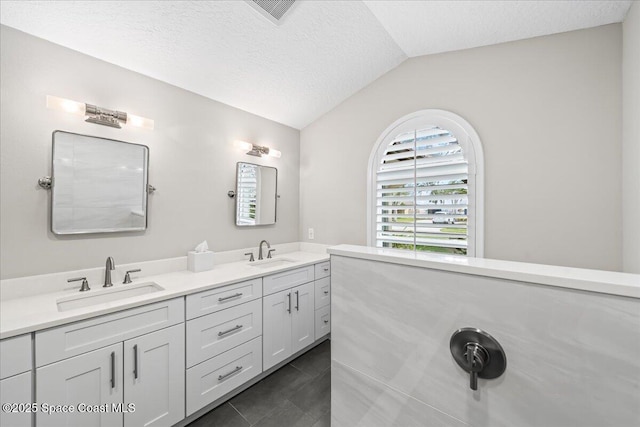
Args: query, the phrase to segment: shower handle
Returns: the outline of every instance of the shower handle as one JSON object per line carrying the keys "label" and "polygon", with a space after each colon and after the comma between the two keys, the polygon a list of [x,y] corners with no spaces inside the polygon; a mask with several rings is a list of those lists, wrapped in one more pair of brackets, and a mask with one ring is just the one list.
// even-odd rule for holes
{"label": "shower handle", "polygon": [[490,379],[499,377],[506,370],[506,356],[500,344],[490,335],[484,331],[474,328],[463,328],[456,331],[452,336],[450,340],[450,350],[454,359],[459,366],[470,375],[469,385],[472,390],[477,390],[477,378]]}
{"label": "shower handle", "polygon": [[470,388],[473,390],[477,390],[477,381],[478,373],[481,372],[489,361],[489,354],[483,346],[477,343],[467,343],[465,355],[466,357],[466,366],[464,369],[470,373]]}

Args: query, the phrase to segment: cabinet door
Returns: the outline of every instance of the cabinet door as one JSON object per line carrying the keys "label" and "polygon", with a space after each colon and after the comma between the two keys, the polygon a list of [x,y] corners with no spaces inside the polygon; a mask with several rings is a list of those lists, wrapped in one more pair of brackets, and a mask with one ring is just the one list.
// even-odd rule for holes
{"label": "cabinet door", "polygon": [[330,333],[331,327],[330,306],[326,306],[316,310],[315,316],[315,336],[316,340]]}
{"label": "cabinet door", "polygon": [[[0,395],[2,404],[10,403],[21,404],[28,404],[32,402],[31,392],[32,378],[32,373],[30,371],[24,373],[0,380]],[[6,412],[3,409],[0,413],[0,425],[5,426],[23,426],[27,427],[31,425],[31,418],[32,414],[28,412],[18,412],[16,407],[16,412]]]}
{"label": "cabinet door", "polygon": [[125,427],[144,426],[170,426],[185,418],[185,373],[184,324],[180,324],[141,336],[124,342],[124,381],[125,385],[124,396],[124,404],[135,404],[135,411],[125,413],[124,418]]}
{"label": "cabinet door", "polygon": [[[96,427],[101,426],[110,427],[123,425],[123,413],[113,410],[123,403],[122,358],[122,344],[119,343],[41,367],[36,370],[36,402],[41,404],[72,405],[77,409],[72,413],[57,412],[50,415],[39,411],[36,416],[36,423],[39,427],[52,426],[75,426],[82,427],[91,426]],[[80,412],[77,408],[79,404],[84,404],[99,408],[109,408],[103,412],[99,411],[90,411]]]}
{"label": "cabinet door", "polygon": [[292,294],[292,354],[313,343],[315,339],[315,327],[314,282],[295,287],[291,290]]}
{"label": "cabinet door", "polygon": [[0,379],[2,379],[32,370],[32,358],[30,357],[32,350],[32,345],[31,334],[26,334],[15,337],[0,340]]}
{"label": "cabinet door", "polygon": [[263,297],[263,369],[266,370],[282,361],[292,354],[291,339],[291,330],[292,290],[287,290]]}
{"label": "cabinet door", "polygon": [[315,292],[315,310],[330,305],[330,277],[326,277],[321,279],[314,282]]}

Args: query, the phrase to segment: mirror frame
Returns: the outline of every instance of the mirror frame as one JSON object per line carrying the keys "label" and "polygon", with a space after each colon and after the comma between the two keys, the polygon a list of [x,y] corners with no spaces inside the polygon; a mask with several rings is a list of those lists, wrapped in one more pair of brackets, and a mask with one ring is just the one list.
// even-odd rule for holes
{"label": "mirror frame", "polygon": [[[56,130],[52,132],[51,157],[51,180],[50,203],[50,229],[53,234],[59,236],[97,234],[145,231],[148,227],[149,205],[149,167],[150,149],[147,145],[140,144],[92,135],[83,134],[61,130]],[[145,164],[145,182],[144,186],[145,208],[144,224],[142,227],[130,228],[112,228],[101,230],[94,230],[88,231],[82,230],[78,231],[62,232],[54,230],[54,206],[55,194],[54,190],[56,185],[54,164],[55,158],[55,137],[57,133],[61,133],[78,136],[98,139],[142,147],[146,149]]]}
{"label": "mirror frame", "polygon": [[[236,165],[235,179],[236,181],[235,190],[235,194],[236,199],[234,205],[235,205],[234,216],[234,224],[238,227],[252,227],[269,226],[277,224],[278,202],[278,168],[271,166],[266,166],[253,163],[245,162],[237,162]],[[273,223],[263,224],[238,224],[238,203],[239,199],[238,176],[239,169],[241,163],[255,166],[274,169],[276,175],[275,192],[274,219]]]}

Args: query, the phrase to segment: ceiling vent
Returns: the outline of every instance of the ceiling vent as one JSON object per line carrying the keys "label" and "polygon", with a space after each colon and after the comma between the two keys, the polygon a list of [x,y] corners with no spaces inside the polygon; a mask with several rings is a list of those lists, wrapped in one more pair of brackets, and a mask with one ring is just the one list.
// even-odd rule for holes
{"label": "ceiling vent", "polygon": [[264,16],[276,25],[280,25],[282,23],[284,15],[291,10],[296,0],[246,0],[247,3]]}

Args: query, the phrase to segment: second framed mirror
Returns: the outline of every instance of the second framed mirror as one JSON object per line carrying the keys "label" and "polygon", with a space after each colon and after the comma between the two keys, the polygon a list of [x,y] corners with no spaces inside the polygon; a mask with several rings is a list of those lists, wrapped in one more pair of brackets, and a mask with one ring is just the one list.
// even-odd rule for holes
{"label": "second framed mirror", "polygon": [[273,167],[262,166],[257,164],[238,162],[236,169],[236,226],[249,226],[270,225],[276,223],[277,200],[277,169]]}

